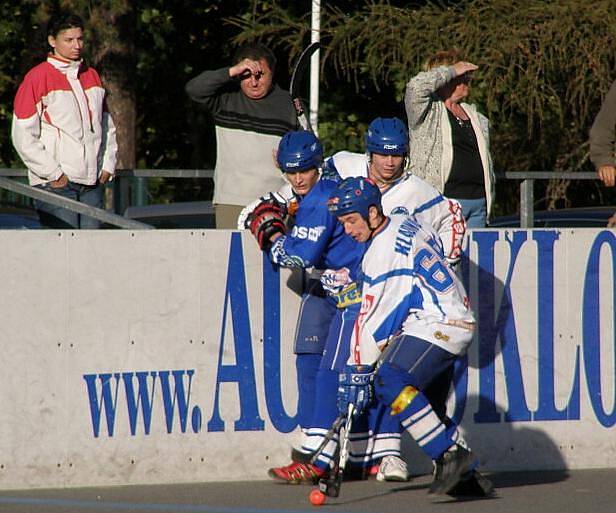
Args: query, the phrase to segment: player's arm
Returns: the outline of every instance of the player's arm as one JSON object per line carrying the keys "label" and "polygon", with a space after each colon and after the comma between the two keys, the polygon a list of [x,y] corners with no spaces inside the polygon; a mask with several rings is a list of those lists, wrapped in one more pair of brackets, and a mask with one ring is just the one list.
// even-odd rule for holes
{"label": "player's arm", "polygon": [[253,211],[247,219],[248,227],[255,238],[261,250],[265,251],[269,251],[274,241],[286,233],[286,226],[284,220],[286,216],[286,209],[277,202],[261,202]]}
{"label": "player's arm", "polygon": [[340,151],[325,160],[322,167],[322,176],[337,182],[349,177],[362,176],[367,176],[368,164],[368,160],[366,154],[362,153],[355,153],[347,151]]}
{"label": "player's arm", "polygon": [[408,293],[411,288],[413,277],[412,269],[405,267],[393,267],[377,276],[371,277],[364,275],[362,287],[362,303],[354,331],[351,352],[351,359],[358,364],[373,364],[387,344],[388,340],[399,331],[404,321],[407,317],[412,299],[412,295]]}
{"label": "player's arm", "polygon": [[256,208],[263,203],[277,204],[282,210],[286,209],[287,214],[294,215],[297,208],[297,204],[298,200],[289,184],[284,184],[278,191],[268,193],[255,200],[245,207],[243,208],[238,217],[237,224],[237,229],[241,230],[248,229],[250,223],[249,219]]}
{"label": "player's arm", "polygon": [[286,267],[312,267],[319,264],[333,232],[336,221],[327,211],[325,202],[307,209],[302,203],[297,213],[296,222],[291,233],[278,238],[271,247],[270,256],[273,263]]}
{"label": "player's arm", "polygon": [[440,206],[436,214],[434,224],[435,230],[439,237],[442,243],[444,256],[450,265],[454,265],[458,263],[461,257],[464,237],[466,230],[466,223],[463,215],[462,208],[458,201],[450,198],[443,197],[444,200]]}

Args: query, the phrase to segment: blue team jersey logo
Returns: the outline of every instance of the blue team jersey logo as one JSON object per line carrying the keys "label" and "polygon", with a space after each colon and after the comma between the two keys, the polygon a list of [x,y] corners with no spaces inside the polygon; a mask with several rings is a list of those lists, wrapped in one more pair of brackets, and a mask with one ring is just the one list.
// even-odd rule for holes
{"label": "blue team jersey logo", "polygon": [[403,206],[397,206],[391,210],[391,213],[392,215],[403,214],[407,216],[410,215],[410,214],[407,208]]}
{"label": "blue team jersey logo", "polygon": [[325,230],[325,226],[308,227],[304,226],[298,226],[294,226],[292,231],[291,236],[299,239],[303,239],[308,240],[314,242],[318,241],[321,236]]}

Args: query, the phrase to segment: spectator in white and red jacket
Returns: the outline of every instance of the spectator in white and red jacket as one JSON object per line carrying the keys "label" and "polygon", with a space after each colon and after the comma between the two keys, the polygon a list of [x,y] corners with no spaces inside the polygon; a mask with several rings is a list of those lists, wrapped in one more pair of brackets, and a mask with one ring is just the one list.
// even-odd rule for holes
{"label": "spectator in white and red jacket", "polygon": [[[81,18],[71,13],[61,12],[50,19],[47,30],[47,41],[51,49],[47,59],[30,70],[19,87],[15,98],[12,128],[12,138],[14,146],[27,168],[30,185],[99,208],[103,207],[103,185],[112,178],[115,170],[117,149],[114,123],[106,107],[105,92],[99,74],[82,60],[84,23]],[[100,221],[44,202],[36,201],[36,207],[43,226],[57,228],[99,228]]]}

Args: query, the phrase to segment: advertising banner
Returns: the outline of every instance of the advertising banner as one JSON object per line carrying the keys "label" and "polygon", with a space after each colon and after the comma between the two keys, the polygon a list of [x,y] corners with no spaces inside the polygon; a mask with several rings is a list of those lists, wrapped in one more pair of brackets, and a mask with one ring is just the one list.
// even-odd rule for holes
{"label": "advertising banner", "polygon": [[[4,314],[0,330],[2,369],[0,376],[0,488],[16,488],[266,479],[267,467],[289,463],[290,446],[299,439],[296,417],[297,388],[292,344],[304,278],[302,271],[279,270],[261,253],[248,233],[210,230],[128,231],[0,231],[0,311]],[[487,470],[515,470],[611,467],[616,456],[615,309],[616,232],[608,230],[485,230],[468,233],[465,260],[458,270],[466,284],[478,322],[478,331],[467,355],[458,362],[449,409]],[[412,471],[430,471],[431,465],[408,438],[404,440],[404,451]]]}

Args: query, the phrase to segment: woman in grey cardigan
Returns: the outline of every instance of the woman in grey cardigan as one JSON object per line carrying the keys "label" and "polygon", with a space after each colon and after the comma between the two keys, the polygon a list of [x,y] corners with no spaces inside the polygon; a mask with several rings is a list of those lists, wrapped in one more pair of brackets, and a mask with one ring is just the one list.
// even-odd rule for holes
{"label": "woman in grey cardigan", "polygon": [[426,63],[425,70],[413,77],[406,86],[405,105],[409,126],[410,150],[410,163],[412,172],[435,187],[446,196],[458,200],[461,204],[468,228],[485,227],[492,205],[494,193],[494,176],[489,148],[489,123],[487,118],[478,112],[475,106],[462,102],[468,95],[472,74],[478,67],[472,63],[460,61],[457,50],[437,52]]}

